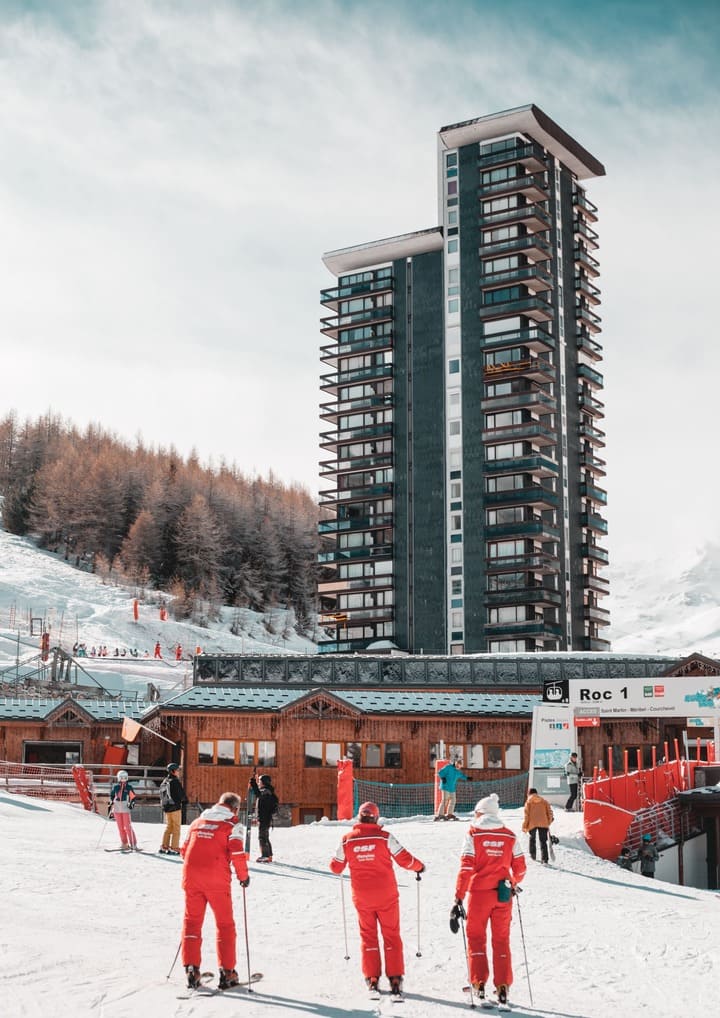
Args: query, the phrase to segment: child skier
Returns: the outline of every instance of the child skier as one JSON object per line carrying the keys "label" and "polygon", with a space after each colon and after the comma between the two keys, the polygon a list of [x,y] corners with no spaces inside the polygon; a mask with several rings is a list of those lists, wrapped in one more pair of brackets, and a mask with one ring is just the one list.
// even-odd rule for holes
{"label": "child skier", "polygon": [[111,787],[108,806],[108,817],[114,817],[116,821],[121,842],[121,852],[131,852],[138,849],[136,836],[132,825],[130,813],[133,808],[136,797],[132,786],[129,782],[129,776],[127,770],[120,770],[117,774],[117,780]]}

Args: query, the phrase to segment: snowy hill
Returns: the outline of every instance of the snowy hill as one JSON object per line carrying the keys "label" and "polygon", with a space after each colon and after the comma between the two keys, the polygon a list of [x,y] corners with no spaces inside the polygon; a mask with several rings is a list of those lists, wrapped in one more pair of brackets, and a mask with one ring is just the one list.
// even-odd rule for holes
{"label": "snowy hill", "polygon": [[646,561],[630,563],[610,572],[611,594],[606,603],[611,613],[612,624],[609,636],[614,653],[665,653],[682,655],[695,651],[711,657],[720,657],[720,544],[708,543],[698,551],[694,561],[684,568],[664,560]]}
{"label": "snowy hill", "polygon": [[[0,531],[0,672],[15,661],[19,646],[21,659],[38,653],[38,637],[29,635],[29,617],[48,618],[54,640],[70,651],[76,642],[84,642],[87,647],[107,645],[110,657],[92,662],[92,671],[105,676],[103,684],[110,689],[144,689],[148,680],[164,691],[188,682],[190,667],[188,658],[197,646],[212,653],[315,653],[316,645],[294,632],[291,615],[280,609],[261,614],[242,609],[224,608],[219,623],[210,623],[207,628],[173,620],[159,621],[160,593],[148,591],[141,604],[139,622],[133,621],[134,590],[104,583],[99,577],[76,569],[58,556],[37,549],[32,541]],[[659,561],[631,563],[611,571],[611,595],[607,600],[612,620],[609,635],[614,653],[662,653],[683,655],[695,651],[720,658],[720,544],[707,544],[684,571]],[[139,650],[140,660],[122,659],[122,668],[112,656],[115,648]],[[150,654],[159,639],[164,659],[160,662],[141,658],[145,652]],[[183,648],[183,660],[176,663],[173,651],[178,644]]]}
{"label": "snowy hill", "polygon": [[[347,953],[340,882],[327,865],[348,824],[328,822],[275,830],[272,837],[278,863],[250,866],[251,882],[245,897],[248,936],[246,949],[242,891],[236,883],[233,890],[238,937],[238,969],[265,973],[253,992],[186,1000],[180,961],[172,968],[180,937],[183,901],[178,860],[157,855],[159,826],[135,824],[140,844],[152,854],[106,854],[102,849],[118,845],[116,825],[77,807],[15,797],[0,791],[0,898],[3,904],[3,1017],[104,1018],[227,1018],[232,1014],[248,1018],[361,1018],[373,1015],[454,1018],[468,1009],[461,989],[467,978],[461,934],[453,935],[447,926],[466,823],[436,825],[427,817],[392,823],[393,832],[427,867],[420,884],[407,871],[397,870],[406,966],[406,1003],[395,1006],[386,995],[378,1004],[368,1001],[361,976],[355,912],[345,885]],[[560,814],[553,828],[560,838],[554,866],[530,863],[520,904],[528,968],[524,964],[522,932],[516,914],[510,931],[515,978],[510,995],[514,1015],[548,1018],[666,1018],[716,1014],[720,1005],[720,955],[711,932],[717,928],[719,902],[716,893],[651,881],[590,855],[579,832],[580,814]],[[204,930],[202,968],[216,971],[214,922],[208,917]],[[502,816],[519,833],[520,812],[507,810]]]}
{"label": "snowy hill", "polygon": [[[137,593],[128,588],[105,583],[96,575],[74,568],[59,556],[38,549],[29,539],[16,537],[0,529],[0,673],[16,662],[32,658],[39,652],[39,635],[30,635],[30,618],[45,619],[50,626],[52,642],[70,652],[76,643],[85,643],[88,652],[103,645],[108,648],[108,658],[86,658],[83,665],[107,690],[144,690],[149,680],[161,691],[181,687],[188,682],[191,668],[189,657],[199,645],[205,653],[315,653],[315,644],[294,632],[291,614],[279,608],[260,614],[243,609],[223,608],[220,621],[205,628],[171,619],[160,621],[160,593],[148,590],[140,602],[138,622],[133,619],[133,602]],[[160,642],[163,659],[157,662],[152,658],[155,642]],[[174,660],[177,644],[183,649],[181,661]],[[140,654],[136,660],[128,655],[134,648]],[[121,658],[113,657],[115,649],[126,654]]]}

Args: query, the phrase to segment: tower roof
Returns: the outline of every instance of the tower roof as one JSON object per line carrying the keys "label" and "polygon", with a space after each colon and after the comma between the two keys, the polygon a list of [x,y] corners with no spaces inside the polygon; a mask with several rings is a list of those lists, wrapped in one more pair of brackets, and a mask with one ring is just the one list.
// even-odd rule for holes
{"label": "tower roof", "polygon": [[539,108],[533,104],[524,106],[447,126],[441,128],[438,135],[442,148],[454,148],[484,141],[515,132],[527,133],[552,153],[580,179],[606,175],[604,166],[582,146]]}

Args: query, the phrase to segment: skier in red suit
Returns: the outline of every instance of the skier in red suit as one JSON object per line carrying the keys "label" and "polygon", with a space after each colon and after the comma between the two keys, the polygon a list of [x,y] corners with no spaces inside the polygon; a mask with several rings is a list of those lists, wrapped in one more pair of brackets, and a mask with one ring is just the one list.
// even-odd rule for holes
{"label": "skier in red suit", "polygon": [[393,993],[401,994],[404,971],[403,945],[400,932],[399,894],[392,862],[419,875],[425,868],[423,863],[404,849],[394,836],[379,826],[379,810],[376,804],[368,802],[360,806],[357,823],[344,836],[329,866],[333,873],[340,874],[349,866],[353,902],[357,910],[361,942],[361,957],[362,971],[370,991],[376,991],[381,971],[378,925],[382,934],[384,954],[385,971]]}
{"label": "skier in red suit", "polygon": [[195,988],[200,985],[202,928],[208,903],[214,913],[217,930],[216,948],[220,970],[219,988],[224,989],[239,983],[236,968],[236,934],[231,895],[231,865],[243,889],[249,885],[247,856],[244,850],[245,830],[238,822],[237,815],[242,799],[233,793],[227,792],[222,795],[216,805],[206,810],[191,824],[185,841],[180,850],[183,860],[182,886],[185,893],[185,908],[182,935],[182,958],[187,974],[188,987]]}
{"label": "skier in red suit", "polygon": [[456,882],[456,902],[451,912],[453,919],[464,918],[463,899],[469,890],[467,917],[467,945],[470,980],[474,991],[483,1001],[485,997],[485,984],[490,974],[487,953],[487,924],[491,929],[494,979],[499,1004],[506,1004],[513,977],[510,946],[510,929],[512,914],[512,893],[526,873],[526,861],[515,834],[505,826],[500,816],[498,795],[493,793],[476,803],[475,814],[462,847],[460,868]]}

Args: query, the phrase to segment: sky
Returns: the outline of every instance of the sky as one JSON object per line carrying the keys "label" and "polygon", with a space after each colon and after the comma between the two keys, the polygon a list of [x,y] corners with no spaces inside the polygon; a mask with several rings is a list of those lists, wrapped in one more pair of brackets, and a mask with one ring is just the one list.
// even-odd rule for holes
{"label": "sky", "polygon": [[[462,988],[468,981],[461,934],[453,935],[448,924],[466,821],[436,825],[429,816],[387,822],[400,843],[427,865],[421,881],[397,868],[405,962],[405,1004],[391,1004],[386,992],[379,1002],[369,1002],[361,975],[356,917],[347,884],[329,872],[328,864],[350,823],[329,821],[272,831],[274,862],[266,866],[250,861],[250,884],[244,894],[236,882],[232,892],[238,935],[238,970],[264,973],[252,994],[233,990],[232,1002],[218,994],[188,1000],[181,964],[172,965],[180,941],[183,901],[179,860],[158,855],[160,824],[133,823],[143,853],[104,852],[120,846],[115,823],[74,805],[22,798],[0,787],[0,898],[3,904],[3,1018],[137,1018],[138,1014],[169,1018],[226,1018],[231,1013],[250,1018],[367,1018],[413,1014],[413,1018],[454,1018],[469,1009]],[[522,931],[516,913],[510,930],[515,980],[509,993],[514,1015],[524,1018],[606,1018],[610,1015],[655,1018],[716,1014],[720,1003],[720,954],[716,940],[702,935],[717,926],[718,896],[712,892],[644,878],[591,855],[581,834],[582,814],[562,812],[551,829],[559,839],[555,863],[545,867],[530,861],[520,900]],[[202,968],[216,973],[214,920],[205,918]],[[503,810],[503,818],[528,852],[519,810]],[[251,861],[257,851],[256,830],[252,832]]]}
{"label": "sky", "polygon": [[436,134],[440,126],[534,102],[607,166],[607,176],[587,183],[599,212],[610,535],[606,541],[614,565],[645,556],[680,557],[718,537],[719,476],[712,468],[718,355],[710,272],[719,217],[712,188],[720,155],[718,50],[720,11],[716,4],[520,2],[242,2],[238,0],[0,0],[0,216],[2,220],[0,330],[5,358],[0,409],[32,418],[51,410],[81,426],[97,422],[122,439],[198,455],[203,463],[231,462],[243,471],[319,488],[320,289],[334,281],[321,262],[322,252],[436,225]]}

